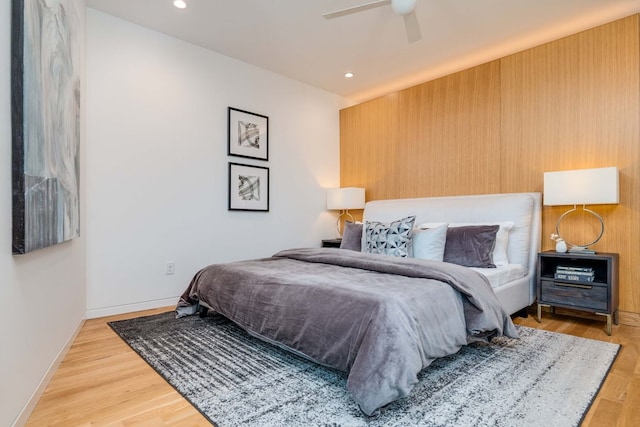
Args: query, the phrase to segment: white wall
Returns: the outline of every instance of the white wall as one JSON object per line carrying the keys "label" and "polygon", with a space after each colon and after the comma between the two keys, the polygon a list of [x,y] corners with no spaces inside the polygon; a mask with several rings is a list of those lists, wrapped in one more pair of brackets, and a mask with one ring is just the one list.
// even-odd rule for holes
{"label": "white wall", "polygon": [[[320,239],[335,237],[335,216],[325,211],[325,188],[339,186],[339,109],[347,105],[340,97],[88,8],[87,63],[87,196],[88,318],[145,308],[175,304],[197,270],[212,263],[268,256],[283,248],[320,245]],[[228,161],[270,167],[270,213],[227,211]],[[269,116],[269,162],[227,156],[227,110],[229,106]],[[175,261],[175,275],[165,275],[166,261]]]}
{"label": "white wall", "polygon": [[[68,242],[20,256],[13,256],[11,252],[12,233],[11,164],[10,41],[11,22],[10,15],[10,1],[1,1],[0,7],[0,280],[0,425],[5,426],[23,422],[49,379],[50,369],[74,336],[84,317],[86,309],[85,266],[85,221],[81,225],[81,237]],[[78,8],[84,21],[84,0],[77,0]],[[81,183],[81,212],[84,212],[84,187]],[[84,161],[81,157],[81,180],[84,173]],[[84,142],[81,146],[81,155],[84,156]]]}

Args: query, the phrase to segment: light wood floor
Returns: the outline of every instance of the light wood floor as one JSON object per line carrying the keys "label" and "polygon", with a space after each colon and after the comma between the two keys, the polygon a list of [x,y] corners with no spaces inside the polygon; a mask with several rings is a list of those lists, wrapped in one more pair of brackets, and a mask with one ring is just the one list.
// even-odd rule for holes
{"label": "light wood floor", "polygon": [[[77,338],[47,388],[28,421],[27,426],[208,426],[208,421],[157,374],[110,329],[106,322],[171,310],[167,308],[86,321]],[[538,324],[532,316],[526,319],[518,318],[514,321],[521,325],[622,344],[622,349],[611,371],[583,423],[583,427],[624,426],[640,426],[640,328],[621,325],[613,327],[613,334],[610,338],[604,331],[604,322],[557,315],[545,314],[542,324]]]}

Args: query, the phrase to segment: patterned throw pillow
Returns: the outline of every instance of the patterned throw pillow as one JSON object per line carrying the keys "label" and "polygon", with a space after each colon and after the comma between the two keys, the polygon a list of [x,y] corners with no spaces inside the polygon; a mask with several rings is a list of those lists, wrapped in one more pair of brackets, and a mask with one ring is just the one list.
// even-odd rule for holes
{"label": "patterned throw pillow", "polygon": [[389,223],[383,223],[375,221],[365,221],[365,227],[363,252],[391,255],[398,257],[412,257],[412,233],[415,220],[415,216],[411,216]]}

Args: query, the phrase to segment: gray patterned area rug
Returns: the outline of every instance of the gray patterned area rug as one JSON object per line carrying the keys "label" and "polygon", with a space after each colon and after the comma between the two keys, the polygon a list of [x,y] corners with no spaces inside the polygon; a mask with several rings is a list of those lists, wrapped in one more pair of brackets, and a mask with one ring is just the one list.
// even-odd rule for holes
{"label": "gray patterned area rug", "polygon": [[173,311],[157,315],[109,323],[111,327],[148,363],[215,425],[221,426],[322,426],[532,426],[537,425],[578,426],[590,406],[619,351],[619,345],[519,326],[520,339],[497,338],[489,344],[467,346],[454,355],[440,359],[421,372],[419,381],[410,396],[389,404],[377,418],[367,418],[360,411],[346,389],[346,374],[316,364],[252,337],[234,324],[221,316],[175,318]]}

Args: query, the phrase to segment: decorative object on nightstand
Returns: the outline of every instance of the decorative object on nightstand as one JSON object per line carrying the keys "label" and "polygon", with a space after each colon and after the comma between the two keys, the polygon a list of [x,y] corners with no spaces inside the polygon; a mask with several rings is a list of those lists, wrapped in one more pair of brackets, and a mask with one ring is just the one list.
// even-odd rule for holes
{"label": "decorative object on nightstand", "polygon": [[354,220],[353,216],[349,213],[349,209],[363,209],[365,205],[365,188],[347,187],[327,190],[326,200],[327,210],[340,210],[341,212],[337,219],[337,227],[338,235],[341,236],[342,232],[340,226],[342,216],[348,216],[353,223]]}
{"label": "decorative object on nightstand", "polygon": [[585,254],[577,253],[560,253],[552,251],[538,253],[537,290],[538,307],[537,312],[537,320],[541,323],[541,308],[547,306],[553,311],[554,307],[592,312],[598,315],[606,316],[606,331],[609,336],[612,331],[612,322],[618,325],[618,254],[612,253]]}
{"label": "decorative object on nightstand", "polygon": [[604,233],[604,223],[602,217],[595,212],[586,208],[586,205],[603,204],[619,204],[619,196],[618,167],[607,167],[605,168],[587,169],[551,172],[544,172],[544,205],[551,206],[573,205],[573,208],[562,214],[557,221],[556,228],[557,237],[561,239],[560,227],[561,221],[568,215],[577,211],[577,206],[582,204],[582,210],[596,217],[600,223],[601,229],[596,239],[589,243],[578,245],[569,242],[564,239],[566,244],[570,246],[569,252],[596,253],[588,248],[598,242]]}
{"label": "decorative object on nightstand", "polygon": [[555,248],[556,252],[563,253],[567,252],[568,249],[566,241],[562,238],[556,233],[552,233],[551,235],[551,239],[555,241]]}

